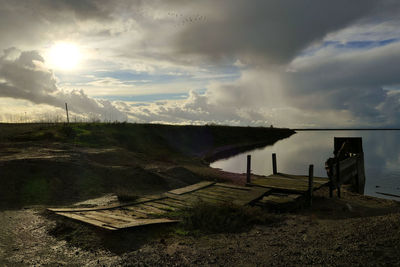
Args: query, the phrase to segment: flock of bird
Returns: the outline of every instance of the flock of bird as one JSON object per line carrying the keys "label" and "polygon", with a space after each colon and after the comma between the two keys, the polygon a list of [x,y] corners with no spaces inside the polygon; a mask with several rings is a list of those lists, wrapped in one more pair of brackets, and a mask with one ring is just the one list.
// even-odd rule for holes
{"label": "flock of bird", "polygon": [[188,16],[181,14],[180,14],[173,12],[168,12],[168,16],[175,18],[179,21],[175,25],[176,27],[181,26],[185,26],[188,24],[190,24],[202,22],[206,22],[207,19],[206,16],[200,15]]}

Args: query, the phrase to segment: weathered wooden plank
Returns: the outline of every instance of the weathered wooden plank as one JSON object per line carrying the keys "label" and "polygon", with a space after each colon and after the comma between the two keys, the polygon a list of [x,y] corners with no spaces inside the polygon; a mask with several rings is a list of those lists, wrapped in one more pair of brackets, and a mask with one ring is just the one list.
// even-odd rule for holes
{"label": "weathered wooden plank", "polygon": [[124,207],[124,209],[127,209],[131,211],[136,212],[142,213],[148,215],[160,214],[165,213],[165,211],[152,206],[149,206],[142,203],[142,204],[130,206]]}
{"label": "weathered wooden plank", "polygon": [[[279,174],[272,174],[266,177],[271,178],[285,178],[301,180],[308,180],[308,176],[302,175],[297,175],[281,173],[277,173]],[[323,177],[314,177],[314,183],[320,183],[324,184],[330,181],[328,180],[330,179]]]}
{"label": "weathered wooden plank", "polygon": [[236,198],[236,196],[220,192],[218,192],[210,190],[199,190],[198,192],[203,194],[224,199],[232,200]]}
{"label": "weathered wooden plank", "polygon": [[169,211],[174,211],[178,209],[176,208],[165,204],[157,203],[153,201],[153,202],[142,203],[144,204],[142,205],[154,207],[162,210]]}
{"label": "weathered wooden plank", "polygon": [[64,216],[69,218],[74,219],[99,227],[110,230],[116,230],[119,228],[116,228],[108,224],[98,220],[89,218],[83,215],[71,212],[65,212],[67,213],[61,212],[57,212],[56,214]]}
{"label": "weathered wooden plank", "polygon": [[167,199],[164,199],[156,202],[159,203],[166,204],[170,206],[172,206],[178,208],[185,208],[190,207],[190,204],[186,203],[170,198],[165,198]]}
{"label": "weathered wooden plank", "polygon": [[234,204],[242,206],[248,205],[250,203],[259,199],[265,195],[271,192],[271,190],[269,189],[258,187],[253,187],[251,191],[247,194],[243,194],[243,196],[233,201]]}
{"label": "weathered wooden plank", "polygon": [[250,188],[242,186],[230,184],[216,183],[215,186],[217,187],[221,187],[235,189],[247,191],[251,190]]}
{"label": "weathered wooden plank", "polygon": [[79,214],[82,215],[88,218],[97,220],[105,223],[113,227],[117,227],[115,226],[118,225],[125,223],[131,222],[134,219],[132,218],[121,218],[121,217],[117,219],[113,218],[113,216],[109,214],[103,213],[101,213],[97,211],[91,211],[87,212],[81,213]]}
{"label": "weathered wooden plank", "polygon": [[200,191],[214,192],[220,194],[229,196],[233,197],[237,197],[243,194],[245,194],[251,190],[249,186],[249,190],[247,191],[232,189],[222,187],[212,186]]}
{"label": "weathered wooden plank", "polygon": [[129,223],[122,224],[117,226],[116,228],[119,229],[121,229],[133,227],[148,225],[157,224],[166,224],[179,222],[179,220],[175,220],[164,218],[157,218],[153,219],[138,219]]}
{"label": "weathered wooden plank", "polygon": [[308,186],[309,185],[304,182],[296,182],[280,180],[272,179],[257,179],[259,180],[254,180],[252,184],[251,185],[261,186],[263,187],[276,189],[289,190],[299,192],[305,192],[308,190]]}
{"label": "weathered wooden plank", "polygon": [[[279,174],[277,175],[271,175],[264,178],[259,178],[262,179],[272,179],[285,180],[297,182],[307,182],[308,180],[308,176],[302,176],[294,177],[286,176],[282,176]],[[313,177],[317,180],[314,181],[315,184],[325,184],[329,182],[329,179],[321,178],[320,179]]]}
{"label": "weathered wooden plank", "polygon": [[[291,191],[302,193],[304,193],[308,191],[308,176],[307,179],[298,179],[286,178],[275,176],[268,176],[270,177],[255,179],[253,180],[252,185],[261,186],[269,188]],[[313,189],[314,191],[318,189],[327,184],[328,184],[328,180],[324,183],[313,182]]]}
{"label": "weathered wooden plank", "polygon": [[136,204],[144,203],[150,201],[166,198],[167,197],[163,194],[161,195],[150,195],[145,197],[141,197],[135,201],[130,203],[118,204],[114,204],[106,206],[102,206],[87,208],[48,208],[47,210],[54,212],[78,212],[89,211],[106,210],[119,208]]}
{"label": "weathered wooden plank", "polygon": [[126,209],[121,208],[119,209],[109,210],[97,211],[99,212],[103,212],[114,215],[119,216],[126,216],[134,218],[147,218],[148,216],[149,215],[141,212],[139,212],[130,210],[126,210]]}
{"label": "weathered wooden plank", "polygon": [[198,192],[194,192],[190,194],[198,197],[201,199],[208,199],[215,200],[215,201],[223,203],[224,202],[229,202],[229,201],[221,197],[209,195],[201,192],[199,190]]}
{"label": "weathered wooden plank", "polygon": [[153,202],[151,203],[155,203],[165,205],[168,207],[171,207],[177,209],[181,209],[186,207],[188,206],[181,205],[183,204],[173,202],[172,199],[167,199],[169,198],[158,201]]}
{"label": "weathered wooden plank", "polygon": [[112,218],[117,220],[124,221],[130,221],[133,219],[143,218],[143,216],[138,216],[132,212],[130,213],[120,213],[114,212],[111,210],[108,210],[104,211],[94,211],[92,212],[98,213],[104,216]]}
{"label": "weathered wooden plank", "polygon": [[169,191],[169,193],[175,194],[179,195],[184,194],[186,193],[195,191],[208,186],[215,184],[214,182],[205,181],[203,182],[202,182],[185,187],[176,189],[174,190]]}

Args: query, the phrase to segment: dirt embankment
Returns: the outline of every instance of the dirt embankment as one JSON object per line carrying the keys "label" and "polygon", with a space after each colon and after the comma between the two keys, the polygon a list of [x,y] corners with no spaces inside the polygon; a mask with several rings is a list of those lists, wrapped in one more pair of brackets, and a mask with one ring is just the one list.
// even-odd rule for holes
{"label": "dirt embankment", "polygon": [[69,125],[27,124],[16,125],[0,124],[0,184],[0,209],[18,208],[29,205],[45,205],[50,206],[65,205],[110,193],[129,195],[153,194],[195,183],[205,179],[212,180],[225,179],[222,174],[209,168],[205,159],[215,158],[232,153],[238,153],[244,149],[249,149],[261,143],[270,145],[280,139],[290,136],[294,131],[286,129],[210,126],[180,126],[137,124],[73,124]]}

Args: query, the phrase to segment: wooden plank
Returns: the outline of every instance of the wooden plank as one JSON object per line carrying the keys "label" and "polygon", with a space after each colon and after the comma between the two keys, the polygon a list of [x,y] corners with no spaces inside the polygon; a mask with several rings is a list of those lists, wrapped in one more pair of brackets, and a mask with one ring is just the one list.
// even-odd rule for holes
{"label": "wooden plank", "polygon": [[[307,192],[308,188],[308,178],[303,180],[293,179],[288,178],[270,177],[266,177],[268,178],[264,178],[254,179],[252,184],[250,185],[262,186],[268,188],[283,190],[292,191],[296,192],[303,193]],[[314,191],[318,189],[327,184],[328,184],[328,180],[327,182],[323,184],[319,183],[313,183]]]}
{"label": "wooden plank", "polygon": [[167,199],[164,199],[156,202],[159,203],[166,204],[170,206],[172,206],[178,208],[185,208],[190,207],[190,204],[186,203],[170,198],[165,198]]}
{"label": "wooden plank", "polygon": [[218,183],[216,183],[215,186],[217,187],[221,187],[235,189],[248,191],[251,190],[250,188],[242,186],[230,184]]}
{"label": "wooden plank", "polygon": [[112,218],[117,220],[124,221],[130,221],[133,219],[143,218],[141,217],[143,216],[137,216],[136,214],[132,213],[120,213],[114,212],[111,210],[107,210],[105,211],[93,211],[93,212],[101,214],[104,216]]}
{"label": "wooden plank", "polygon": [[142,205],[154,207],[159,209],[162,210],[169,211],[173,211],[177,210],[177,208],[164,204],[153,202],[147,202]]}
{"label": "wooden plank", "polygon": [[[308,176],[304,175],[297,175],[281,173],[277,173],[279,174],[272,174],[266,177],[271,178],[285,178],[301,180],[308,180]],[[324,184],[327,182],[329,182],[329,179],[324,177],[314,177],[314,183],[320,183]]]}
{"label": "wooden plank", "polygon": [[144,197],[139,198],[137,201],[129,203],[121,204],[115,204],[106,206],[102,206],[87,208],[48,208],[47,210],[54,212],[78,212],[89,211],[106,210],[119,208],[136,204],[144,203],[150,201],[167,198],[166,197],[163,193],[162,195],[151,195]]}
{"label": "wooden plank", "polygon": [[229,194],[226,194],[221,192],[217,192],[209,190],[199,190],[198,192],[203,194],[224,199],[232,200],[236,198],[237,197]]}
{"label": "wooden plank", "polygon": [[129,210],[127,210],[122,208],[120,209],[111,210],[97,211],[100,212],[106,212],[106,213],[118,216],[126,216],[136,218],[147,218],[148,216],[148,214],[140,212]]}
{"label": "wooden plank", "polygon": [[168,206],[169,207],[171,207],[177,209],[182,209],[188,207],[179,203],[173,202],[173,199],[166,198],[168,199],[164,199],[159,201],[152,202],[155,203],[156,203]]}
{"label": "wooden plank", "polygon": [[228,200],[221,198],[223,197],[214,196],[206,194],[199,192],[194,192],[190,194],[197,196],[201,199],[209,199],[214,200],[218,202],[229,202]]}
{"label": "wooden plank", "polygon": [[203,182],[202,182],[185,187],[176,189],[174,190],[169,191],[169,193],[174,194],[181,195],[186,193],[195,191],[205,187],[207,187],[214,184],[214,182],[205,181]]}
{"label": "wooden plank", "polygon": [[133,211],[141,212],[148,215],[160,214],[165,213],[165,210],[163,210],[153,206],[145,205],[145,203],[142,203],[142,204],[126,207],[123,208]]}
{"label": "wooden plank", "polygon": [[243,196],[238,199],[233,201],[234,204],[242,206],[248,205],[250,203],[257,200],[262,197],[266,194],[268,194],[272,191],[269,189],[258,187],[253,187],[251,191],[247,194],[243,194]]}
{"label": "wooden plank", "polygon": [[138,219],[129,223],[122,224],[117,226],[116,228],[119,229],[129,228],[134,227],[147,225],[158,224],[167,224],[179,222],[179,220],[175,220],[164,218],[156,218],[152,219]]}
{"label": "wooden plank", "polygon": [[95,219],[88,218],[80,214],[78,214],[70,212],[62,213],[64,212],[58,212],[55,214],[61,215],[66,217],[84,222],[89,224],[109,230],[116,230],[119,228],[116,228],[108,224],[101,221],[99,221]]}
{"label": "wooden plank", "polygon": [[193,193],[189,194],[186,194],[186,201],[192,205],[193,206],[199,203],[204,202],[216,204],[220,204],[223,203],[222,201],[211,198],[209,198],[201,196],[196,195]]}
{"label": "wooden plank", "polygon": [[252,181],[254,182],[250,185],[253,185],[260,186],[268,188],[277,189],[287,190],[299,192],[305,193],[308,189],[308,185],[304,182],[300,182],[288,181],[276,179],[260,179]]}
{"label": "wooden plank", "polygon": [[225,195],[233,197],[237,197],[241,195],[249,192],[250,190],[250,186],[248,191],[238,190],[226,188],[213,186],[206,189],[200,191],[202,191],[213,192],[219,194]]}
{"label": "wooden plank", "polygon": [[120,218],[116,219],[110,216],[108,215],[110,214],[101,213],[97,211],[90,211],[88,212],[80,213],[80,215],[84,215],[83,216],[88,218],[97,220],[105,223],[113,227],[117,227],[115,226],[118,225],[125,223],[131,222],[133,218],[132,219],[128,218]]}

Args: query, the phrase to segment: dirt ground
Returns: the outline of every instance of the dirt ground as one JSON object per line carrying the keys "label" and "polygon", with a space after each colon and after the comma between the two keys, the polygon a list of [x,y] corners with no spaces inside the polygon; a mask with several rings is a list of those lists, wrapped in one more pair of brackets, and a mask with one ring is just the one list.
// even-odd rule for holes
{"label": "dirt ground", "polygon": [[116,193],[139,195],[155,193],[195,183],[204,179],[229,181],[242,185],[245,180],[244,175],[226,173],[209,167],[205,164],[193,160],[164,158],[156,159],[147,157],[142,153],[122,147],[89,148],[68,143],[39,143],[19,139],[13,142],[0,142],[0,266],[190,266],[194,265],[211,266],[255,266],[312,265],[335,266],[340,265],[363,266],[379,265],[400,266],[400,202],[357,195],[344,190],[342,199],[329,198],[326,188],[316,194],[312,208],[302,208],[289,212],[264,211],[274,218],[274,223],[253,226],[243,232],[210,234],[181,232],[176,226],[155,225],[114,232],[110,232],[57,216],[46,211],[46,207],[70,205],[76,202],[103,196],[98,199],[77,203],[81,205],[102,205],[117,201]]}
{"label": "dirt ground", "polygon": [[162,265],[175,266],[203,265],[208,266],[256,266],[309,265],[337,266],[349,265],[353,266],[400,265],[400,206],[398,202],[357,195],[346,191],[341,199],[329,199],[327,190],[322,190],[317,194],[312,209],[302,209],[290,213],[272,214],[280,220],[270,225],[255,225],[248,231],[237,233],[183,235],[175,232],[173,226],[151,226],[112,233],[43,212],[43,208],[33,208],[0,212],[0,266],[54,265],[87,266],[158,266]]}

